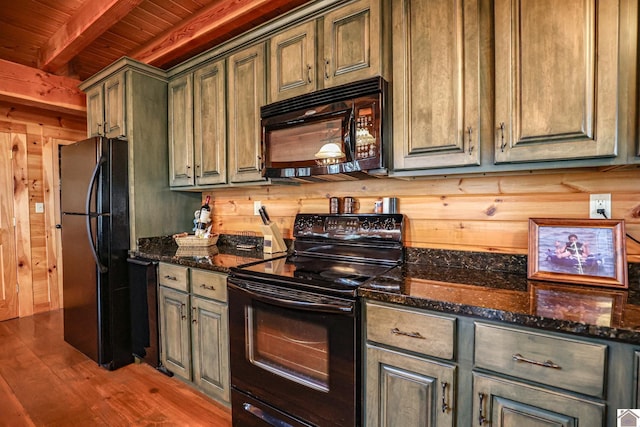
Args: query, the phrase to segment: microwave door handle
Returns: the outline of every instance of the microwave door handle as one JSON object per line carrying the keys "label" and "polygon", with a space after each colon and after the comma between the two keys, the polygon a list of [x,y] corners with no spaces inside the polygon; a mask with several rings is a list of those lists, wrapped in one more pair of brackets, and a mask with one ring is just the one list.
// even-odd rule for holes
{"label": "microwave door handle", "polygon": [[355,161],[355,143],[356,137],[355,120],[355,116],[354,112],[355,106],[350,109],[348,121],[348,133],[345,139],[345,144],[347,160],[349,162]]}

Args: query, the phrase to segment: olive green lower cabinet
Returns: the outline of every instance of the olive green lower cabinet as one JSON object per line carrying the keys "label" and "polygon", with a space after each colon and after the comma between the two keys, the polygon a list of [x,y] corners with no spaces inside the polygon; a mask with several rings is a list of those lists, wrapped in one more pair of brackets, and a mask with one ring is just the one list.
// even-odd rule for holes
{"label": "olive green lower cabinet", "polygon": [[161,356],[161,361],[167,369],[183,379],[191,382],[202,391],[224,404],[230,405],[229,335],[226,281],[226,274],[160,263],[158,277]]}
{"label": "olive green lower cabinet", "polygon": [[433,359],[433,357],[449,360],[454,359],[454,346],[456,322],[454,318],[429,314],[424,312],[366,302],[366,422],[367,426],[391,427],[396,426],[453,426],[455,406],[453,402],[456,395],[456,365],[442,360]]}
{"label": "olive green lower cabinet", "polygon": [[365,420],[368,427],[414,426],[505,427],[575,427],[616,425],[616,409],[637,407],[640,393],[638,384],[640,357],[638,346],[619,342],[545,331],[458,315],[452,315],[366,299],[364,313],[365,335]]}

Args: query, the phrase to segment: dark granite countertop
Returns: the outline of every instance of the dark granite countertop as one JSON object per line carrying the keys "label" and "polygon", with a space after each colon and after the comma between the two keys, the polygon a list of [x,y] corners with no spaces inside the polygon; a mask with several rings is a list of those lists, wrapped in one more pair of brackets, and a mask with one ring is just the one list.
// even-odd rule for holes
{"label": "dark granite countertop", "polygon": [[240,238],[236,236],[220,236],[216,245],[205,247],[179,247],[171,236],[160,236],[162,237],[143,238],[138,240],[138,250],[130,252],[130,256],[191,267],[227,273],[231,267],[270,258],[270,254],[263,254],[262,239],[247,237]]}
{"label": "dark granite countertop", "polygon": [[[465,315],[521,326],[631,343],[640,345],[640,264],[629,264],[629,289],[619,289],[527,280],[526,271],[527,260],[525,256],[407,248],[404,265],[359,288],[358,295],[369,299],[453,314]],[[208,248],[179,248],[171,236],[140,239],[138,251],[132,252],[131,256],[226,273],[232,267],[269,258],[262,250],[262,239],[243,236],[221,235],[217,244]],[[238,249],[239,244],[250,249]]]}
{"label": "dark granite countertop", "polygon": [[635,263],[630,270],[630,289],[619,289],[527,280],[526,273],[498,272],[465,267],[451,267],[444,265],[407,263],[390,271],[381,277],[360,287],[358,293],[361,297],[446,313],[464,315],[540,329],[574,334],[595,338],[602,338],[636,344],[640,344],[640,295]]}

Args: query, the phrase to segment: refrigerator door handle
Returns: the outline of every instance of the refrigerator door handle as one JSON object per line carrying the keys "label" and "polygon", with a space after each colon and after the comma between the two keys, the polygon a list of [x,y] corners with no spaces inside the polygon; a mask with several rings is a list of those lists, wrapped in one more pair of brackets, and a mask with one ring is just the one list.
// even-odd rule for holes
{"label": "refrigerator door handle", "polygon": [[103,156],[101,156],[95,167],[91,177],[90,183],[88,187],[86,199],[86,206],[85,210],[86,216],[86,221],[87,235],[92,255],[100,273],[106,273],[109,269],[104,265],[102,264],[98,256],[95,243],[93,240],[91,225],[91,218],[96,216],[91,214],[90,210],[91,204],[91,198],[98,175],[100,169],[107,159]]}

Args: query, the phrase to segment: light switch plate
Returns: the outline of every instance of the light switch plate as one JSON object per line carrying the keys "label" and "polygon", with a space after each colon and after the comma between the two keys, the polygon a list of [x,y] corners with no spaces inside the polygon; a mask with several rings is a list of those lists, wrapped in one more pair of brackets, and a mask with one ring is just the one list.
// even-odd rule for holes
{"label": "light switch plate", "polygon": [[259,211],[261,207],[261,201],[254,201],[254,214],[255,216],[259,215]]}
{"label": "light switch plate", "polygon": [[44,211],[44,203],[38,202],[36,202],[35,205],[35,213],[43,213]]}

